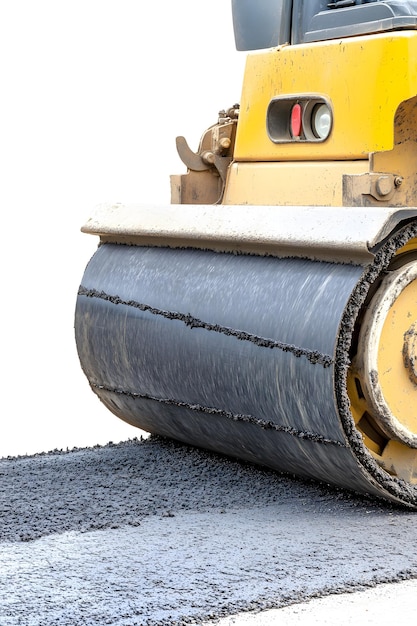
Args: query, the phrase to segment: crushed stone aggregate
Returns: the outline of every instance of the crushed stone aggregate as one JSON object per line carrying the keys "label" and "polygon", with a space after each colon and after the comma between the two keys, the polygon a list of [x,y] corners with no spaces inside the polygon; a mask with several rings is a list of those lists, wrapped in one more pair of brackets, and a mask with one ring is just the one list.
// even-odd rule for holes
{"label": "crushed stone aggregate", "polygon": [[153,436],[142,441],[134,440],[115,445],[0,460],[0,626],[52,626],[110,624],[117,626],[150,626],[199,624],[242,612],[257,612],[348,590],[372,587],[380,583],[417,578],[417,526],[414,512],[312,482],[308,482]]}

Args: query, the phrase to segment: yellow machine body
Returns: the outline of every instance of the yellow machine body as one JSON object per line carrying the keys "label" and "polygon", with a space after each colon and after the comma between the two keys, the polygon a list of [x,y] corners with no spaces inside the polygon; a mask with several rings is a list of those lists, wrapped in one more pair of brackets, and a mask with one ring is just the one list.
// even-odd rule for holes
{"label": "yellow machine body", "polygon": [[[417,33],[413,31],[348,38],[340,40],[283,47],[249,54],[246,63],[234,157],[236,162],[249,161],[261,162],[270,161],[303,161],[312,160],[327,161],[368,159],[372,153],[391,150],[394,145],[394,118],[400,103],[415,96],[417,92]],[[318,94],[327,98],[333,110],[333,129],[327,141],[320,143],[288,143],[274,144],[268,136],[266,129],[266,111],[271,100],[279,94]]]}
{"label": "yellow machine body", "polygon": [[[223,122],[210,128],[203,137],[198,153],[206,163],[197,171],[189,155],[178,150],[188,168],[188,175],[172,176],[172,203],[206,204],[220,202],[227,205],[330,206],[417,206],[416,176],[413,164],[416,158],[417,120],[416,112],[417,103],[417,31],[404,32],[348,38],[341,40],[279,47],[249,54],[247,59],[238,120]],[[270,104],[277,98],[296,100],[320,98],[327,103],[332,113],[332,129],[326,141],[308,141],[274,140],[268,131],[267,117]]]}
{"label": "yellow machine body", "polygon": [[[357,37],[343,40],[282,47],[248,55],[244,80],[234,154],[234,161],[230,167],[223,200],[225,204],[328,205],[333,206],[362,204],[354,192],[353,185],[362,197],[360,186],[366,191],[378,184],[379,173],[391,175],[391,182],[385,179],[388,186],[387,198],[375,191],[363,195],[376,196],[376,201],[393,205],[415,205],[415,170],[409,171],[410,160],[416,158],[417,123],[413,108],[417,103],[417,63],[417,32],[402,32],[386,35]],[[319,94],[330,104],[333,115],[333,125],[329,138],[323,142],[272,142],[267,131],[266,116],[268,107],[273,98],[280,94],[297,95]],[[411,99],[405,114],[405,119],[398,114],[400,105]],[[394,185],[396,177],[404,184],[401,190]],[[374,158],[384,152],[384,158]],[[409,144],[404,150],[404,140]],[[407,193],[407,202],[402,196]]]}

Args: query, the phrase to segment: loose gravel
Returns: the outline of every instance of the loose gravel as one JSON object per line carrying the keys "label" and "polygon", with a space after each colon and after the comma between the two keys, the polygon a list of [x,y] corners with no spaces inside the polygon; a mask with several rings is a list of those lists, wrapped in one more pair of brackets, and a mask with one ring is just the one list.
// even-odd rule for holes
{"label": "loose gravel", "polygon": [[143,441],[134,440],[117,445],[0,460],[0,626],[80,625],[147,626],[199,624],[243,612],[254,612],[290,605],[310,598],[375,586],[380,583],[417,578],[417,526],[412,512],[312,482],[306,482],[153,436]]}

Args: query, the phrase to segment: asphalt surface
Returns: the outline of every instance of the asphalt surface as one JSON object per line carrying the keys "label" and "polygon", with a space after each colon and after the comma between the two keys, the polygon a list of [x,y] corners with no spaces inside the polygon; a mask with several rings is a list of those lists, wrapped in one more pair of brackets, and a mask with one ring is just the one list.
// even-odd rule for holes
{"label": "asphalt surface", "polygon": [[389,584],[380,584],[373,588],[347,593],[335,594],[282,608],[269,610],[259,613],[244,613],[222,619],[216,622],[216,626],[275,626],[279,624],[285,626],[338,626],[364,625],[369,626],[391,626],[398,623],[402,626],[414,626],[416,617],[417,603],[417,579]]}
{"label": "asphalt surface", "polygon": [[145,440],[88,449],[0,460],[0,625],[79,625],[148,626],[210,623],[235,614],[282,607],[335,593],[375,587],[380,583],[417,579],[417,527],[415,513],[374,500],[369,500],[323,485],[294,478],[151,436]]}

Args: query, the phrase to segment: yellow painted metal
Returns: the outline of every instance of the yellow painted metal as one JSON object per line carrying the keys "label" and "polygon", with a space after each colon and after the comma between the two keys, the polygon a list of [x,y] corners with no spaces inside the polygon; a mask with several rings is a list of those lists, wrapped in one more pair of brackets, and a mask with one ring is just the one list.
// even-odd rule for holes
{"label": "yellow painted metal", "polygon": [[[399,31],[395,33],[350,38],[318,43],[281,47],[248,55],[243,86],[239,120],[234,157],[236,161],[319,160],[344,160],[367,159],[370,153],[391,150],[394,144],[394,115],[400,103],[417,95],[417,33],[413,31]],[[292,94],[315,94],[329,100],[333,111],[333,127],[329,138],[321,143],[310,142],[274,143],[268,136],[266,124],[267,108],[273,97]]]}
{"label": "yellow painted metal", "polygon": [[[378,385],[393,416],[412,433],[417,434],[417,385],[413,379],[415,362],[406,360],[414,357],[415,341],[414,333],[417,326],[417,283],[415,279],[405,287],[390,307],[384,322],[378,348],[378,368],[377,375]],[[354,357],[348,373],[347,388],[351,404],[350,409],[358,430],[362,435],[365,444],[380,466],[388,472],[413,484],[417,484],[417,448],[389,436],[379,425],[377,416],[373,416],[373,411],[364,394],[364,385]],[[417,253],[417,239],[412,239],[398,251],[394,262],[396,267],[400,263],[403,256],[405,264],[411,253]]]}
{"label": "yellow painted metal", "polygon": [[373,154],[370,159],[372,170],[381,173],[394,173],[400,177],[401,184],[396,189],[394,196],[389,198],[390,203],[394,205],[411,206],[417,206],[417,187],[416,168],[415,164],[417,160],[417,97],[413,97],[398,106],[394,119],[394,148],[390,150]]}
{"label": "yellow painted metal", "polygon": [[365,173],[369,171],[369,161],[335,162],[236,163],[230,167],[223,200],[225,205],[270,205],[293,206],[297,205],[322,206],[343,206],[343,176],[347,174],[354,175]]}
{"label": "yellow painted metal", "polygon": [[392,305],[385,320],[380,339],[380,347],[378,353],[378,380],[381,391],[393,415],[410,431],[417,435],[417,385],[411,380],[410,373],[404,362],[404,351],[405,337],[417,320],[417,281],[415,280],[403,289]]}
{"label": "yellow painted metal", "polygon": [[361,434],[365,445],[378,460],[380,459],[384,448],[387,442],[386,437],[377,428],[374,422],[371,418],[368,412],[368,404],[362,392],[360,384],[360,379],[353,364],[348,371],[347,384],[347,390],[350,401],[350,410],[357,428]]}
{"label": "yellow painted metal", "polygon": [[382,455],[379,460],[381,467],[391,474],[396,475],[400,478],[412,484],[417,484],[417,453],[415,449],[406,446],[400,442],[390,440],[386,446]]}

